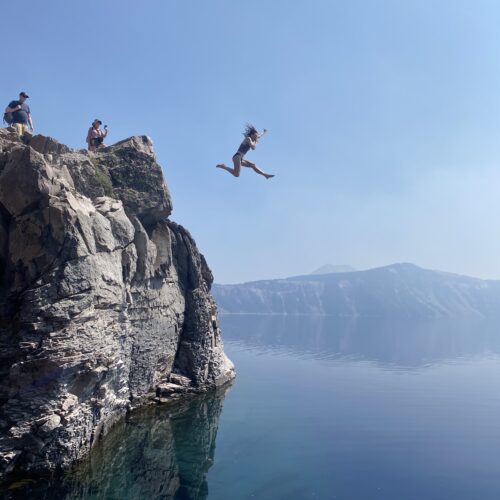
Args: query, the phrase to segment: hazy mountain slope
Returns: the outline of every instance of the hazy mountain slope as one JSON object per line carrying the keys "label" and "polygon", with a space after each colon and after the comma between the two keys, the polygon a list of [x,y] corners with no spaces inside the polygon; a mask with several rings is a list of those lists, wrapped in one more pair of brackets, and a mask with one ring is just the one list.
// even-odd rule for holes
{"label": "hazy mountain slope", "polygon": [[336,274],[308,275],[278,280],[267,280],[234,285],[214,285],[213,292],[221,312],[230,313],[287,314],[324,314],[337,316],[410,317],[438,317],[471,315],[480,316],[491,316],[500,313],[500,282],[484,280],[420,268],[412,264],[395,264],[390,266],[363,271]]}

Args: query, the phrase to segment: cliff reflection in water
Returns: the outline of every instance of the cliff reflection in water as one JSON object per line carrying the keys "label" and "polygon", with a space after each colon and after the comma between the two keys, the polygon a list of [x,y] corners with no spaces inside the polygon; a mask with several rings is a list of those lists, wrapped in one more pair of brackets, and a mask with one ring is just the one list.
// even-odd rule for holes
{"label": "cliff reflection in water", "polygon": [[405,320],[369,318],[342,318],[327,316],[256,315],[221,315],[224,340],[243,343],[253,348],[259,348],[266,351],[288,352],[294,355],[319,359],[345,358],[371,361],[393,368],[415,368],[448,360],[488,353],[500,354],[500,322],[496,320],[467,319]]}
{"label": "cliff reflection in water", "polygon": [[215,445],[219,419],[228,385],[216,391],[189,401],[178,402],[170,406],[153,406],[132,413],[127,420],[117,424],[105,438],[92,451],[89,459],[63,477],[33,482],[22,481],[8,492],[5,498],[16,499],[26,498],[35,499],[95,499],[99,498],[120,499],[204,500],[208,496],[207,473],[214,461]]}

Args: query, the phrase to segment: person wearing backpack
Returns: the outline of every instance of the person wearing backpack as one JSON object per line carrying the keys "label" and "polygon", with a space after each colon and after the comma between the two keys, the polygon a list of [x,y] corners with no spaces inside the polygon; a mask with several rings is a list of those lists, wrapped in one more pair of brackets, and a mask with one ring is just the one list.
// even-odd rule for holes
{"label": "person wearing backpack", "polygon": [[34,129],[29,106],[26,102],[26,99],[30,97],[24,92],[19,93],[19,100],[11,101],[5,110],[4,119],[9,125],[14,127],[19,136],[23,136],[29,126],[33,134]]}

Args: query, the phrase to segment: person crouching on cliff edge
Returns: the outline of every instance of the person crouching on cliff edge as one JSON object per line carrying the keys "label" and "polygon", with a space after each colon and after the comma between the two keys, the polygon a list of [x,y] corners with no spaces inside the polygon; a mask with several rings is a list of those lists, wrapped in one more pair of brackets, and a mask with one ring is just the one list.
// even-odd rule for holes
{"label": "person crouching on cliff edge", "polygon": [[245,138],[232,158],[234,168],[227,167],[225,164],[220,164],[216,165],[216,168],[220,168],[227,171],[237,178],[240,174],[241,166],[248,167],[254,170],[258,174],[263,176],[267,179],[274,177],[274,174],[270,174],[266,173],[260,169],[253,163],[243,158],[250,149],[255,150],[257,144],[260,139],[267,131],[265,128],[262,133],[259,133],[253,125],[247,124],[243,134]]}
{"label": "person crouching on cliff edge", "polygon": [[89,128],[86,140],[88,144],[88,150],[94,152],[101,147],[106,147],[103,143],[104,138],[107,136],[108,132],[107,125],[104,126],[104,130],[100,129],[100,125],[102,125],[102,121],[96,118],[92,123],[91,127]]}
{"label": "person crouching on cliff edge", "polygon": [[[21,137],[27,132],[28,126],[33,134],[34,130],[33,123],[29,106],[26,101],[29,97],[24,91],[19,94],[19,99],[11,102],[5,109],[4,121],[5,119],[8,124],[16,130],[17,134]],[[10,119],[6,120],[6,115]]]}

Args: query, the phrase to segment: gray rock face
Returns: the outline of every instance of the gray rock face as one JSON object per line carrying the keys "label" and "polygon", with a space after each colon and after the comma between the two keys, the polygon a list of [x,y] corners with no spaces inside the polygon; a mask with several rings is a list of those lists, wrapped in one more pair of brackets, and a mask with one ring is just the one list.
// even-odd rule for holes
{"label": "gray rock face", "polygon": [[219,419],[228,385],[206,395],[201,395],[171,404],[150,406],[131,413],[126,419],[122,419],[80,464],[63,474],[54,474],[49,477],[37,478],[37,482],[23,481],[17,482],[16,487],[11,489],[0,487],[0,497],[8,499],[106,499],[139,498],[170,500],[205,500],[208,496],[208,472],[214,462],[216,450],[215,443],[218,430]]}
{"label": "gray rock face", "polygon": [[33,469],[50,469],[68,465],[84,456],[100,436],[129,409],[153,398],[159,388],[171,383],[182,387],[174,393],[201,392],[224,383],[234,376],[234,367],[224,354],[215,304],[210,294],[212,274],[190,235],[184,228],[167,219],[171,211],[171,199],[148,137],[134,137],[107,148],[95,155],[70,149],[47,137],[35,136],[26,145],[4,128],[0,133],[0,470],[2,474]]}

